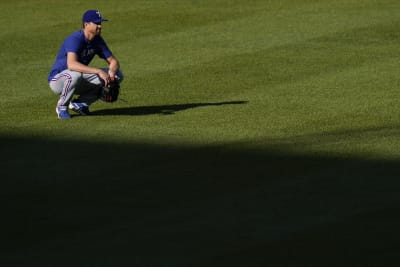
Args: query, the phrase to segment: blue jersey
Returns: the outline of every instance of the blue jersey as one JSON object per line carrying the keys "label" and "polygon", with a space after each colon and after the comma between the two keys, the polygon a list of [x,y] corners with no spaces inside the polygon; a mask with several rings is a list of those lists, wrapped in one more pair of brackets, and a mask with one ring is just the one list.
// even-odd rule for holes
{"label": "blue jersey", "polygon": [[50,73],[48,77],[48,82],[57,74],[67,69],[67,52],[73,52],[77,54],[78,60],[81,64],[87,65],[91,62],[95,55],[97,55],[101,58],[105,59],[113,55],[112,53],[101,36],[97,35],[90,41],[85,38],[83,30],[80,30],[73,33],[66,38],[63,43],[57,55],[56,60],[51,69]]}

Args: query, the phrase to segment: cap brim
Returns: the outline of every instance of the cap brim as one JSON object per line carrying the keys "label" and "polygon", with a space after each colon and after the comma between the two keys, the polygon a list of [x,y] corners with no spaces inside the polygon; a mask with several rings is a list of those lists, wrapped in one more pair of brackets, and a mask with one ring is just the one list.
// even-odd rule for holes
{"label": "cap brim", "polygon": [[100,23],[104,21],[108,21],[108,19],[105,19],[103,18],[99,20],[92,21],[90,22],[96,23]]}

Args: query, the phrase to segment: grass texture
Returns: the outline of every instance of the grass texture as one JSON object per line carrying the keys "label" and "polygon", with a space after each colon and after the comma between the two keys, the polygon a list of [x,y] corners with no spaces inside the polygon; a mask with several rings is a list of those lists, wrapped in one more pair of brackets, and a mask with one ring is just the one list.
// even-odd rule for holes
{"label": "grass texture", "polygon": [[[95,6],[82,1],[1,1],[0,52],[2,80],[0,104],[0,191],[2,210],[0,264],[4,266],[397,266],[399,250],[400,169],[399,106],[400,4],[393,0],[298,0],[169,0],[97,1]],[[84,10],[98,8],[109,21],[103,24],[103,36],[120,62],[125,76],[119,101],[111,104],[97,102],[92,105],[93,116],[74,116],[68,121],[58,121],[55,111],[56,97],[47,85],[47,76],[61,42],[70,33],[81,27],[80,20]],[[97,58],[92,65],[101,67],[105,64]]]}

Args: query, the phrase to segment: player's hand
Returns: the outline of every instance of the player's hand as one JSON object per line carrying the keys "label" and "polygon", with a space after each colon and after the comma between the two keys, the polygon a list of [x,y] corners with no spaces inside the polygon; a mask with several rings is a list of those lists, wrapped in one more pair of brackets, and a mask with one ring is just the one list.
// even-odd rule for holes
{"label": "player's hand", "polygon": [[110,70],[109,69],[108,75],[109,73],[110,80],[112,83],[115,79],[115,72],[114,72]]}
{"label": "player's hand", "polygon": [[104,81],[104,86],[107,86],[108,85],[110,81],[110,77],[108,73],[102,70],[100,70],[99,74],[98,74],[100,78]]}

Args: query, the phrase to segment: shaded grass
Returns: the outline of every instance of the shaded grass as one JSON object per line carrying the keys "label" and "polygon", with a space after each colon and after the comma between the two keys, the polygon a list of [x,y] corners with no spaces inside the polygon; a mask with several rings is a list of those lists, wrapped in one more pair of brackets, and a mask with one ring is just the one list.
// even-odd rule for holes
{"label": "shaded grass", "polygon": [[247,149],[237,145],[200,147],[84,142],[35,138],[15,138],[3,136],[1,140],[2,149],[1,164],[2,175],[1,186],[2,206],[2,241],[6,246],[1,251],[2,263],[8,266],[32,265],[39,266],[68,266],[72,264],[101,266],[120,265],[157,266],[258,266],[262,265],[285,266],[381,266],[382,262],[386,267],[397,258],[397,245],[399,216],[396,211],[399,205],[398,162],[289,153],[287,147],[281,146]]}

